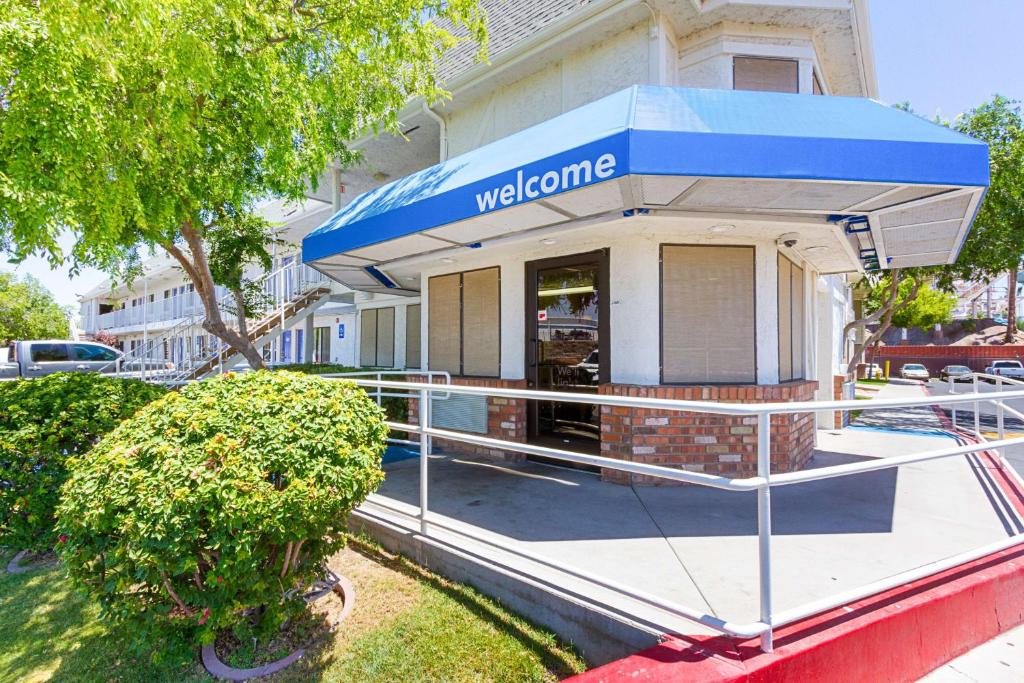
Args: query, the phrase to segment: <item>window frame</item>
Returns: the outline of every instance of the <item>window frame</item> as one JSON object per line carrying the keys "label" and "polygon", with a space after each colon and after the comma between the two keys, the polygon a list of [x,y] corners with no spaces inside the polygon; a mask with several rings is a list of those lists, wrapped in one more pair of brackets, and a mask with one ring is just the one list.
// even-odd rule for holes
{"label": "window frame", "polygon": [[[396,331],[397,327],[396,320],[397,315],[396,306],[386,306],[366,307],[359,311],[358,325],[359,335],[358,361],[360,367],[365,367],[362,360],[364,349],[363,322],[366,312],[374,311],[374,340],[373,353],[374,363],[366,367],[381,368],[395,368]],[[381,310],[390,310],[392,315],[391,332],[391,366],[379,365],[380,357],[380,341],[381,337],[380,314]]]}
{"label": "window frame", "polygon": [[[502,327],[502,268],[499,264],[483,267],[467,269],[462,271],[440,273],[428,277],[427,306],[428,326],[427,335],[428,345],[426,357],[426,370],[436,370],[431,364],[430,322],[433,317],[430,310],[429,302],[431,283],[435,278],[458,276],[459,302],[459,373],[450,372],[451,376],[474,379],[500,379],[502,375],[503,362],[502,351],[503,332]],[[476,273],[493,269],[497,274],[497,306],[496,317],[498,322],[497,339],[497,369],[494,375],[471,375],[465,374],[465,324],[464,277],[468,273]],[[421,346],[421,369],[423,369],[423,351]]]}
{"label": "window frame", "polygon": [[[806,304],[807,284],[806,280],[807,268],[782,252],[778,250],[776,262],[776,300],[780,303],[781,287],[781,262],[784,258],[789,264],[789,290],[790,300],[789,304],[790,364],[790,377],[783,380],[782,371],[782,356],[781,333],[783,324],[781,305],[777,305],[777,336],[781,338],[778,347],[779,384],[806,380],[808,372],[806,327],[808,306]],[[799,329],[794,329],[795,318],[794,313],[794,270],[800,270],[800,322]],[[797,346],[794,342],[798,333],[800,337],[799,349],[801,353],[799,360],[799,372],[797,372],[797,362],[796,352]]]}
{"label": "window frame", "polygon": [[[732,57],[732,90],[744,92],[768,92],[786,94],[800,94],[800,59],[793,57],[780,57],[745,54],[734,54]],[[795,68],[795,88],[793,91],[783,90],[770,90],[743,88],[736,88],[737,62],[739,59],[779,62],[784,62],[792,64]]]}
{"label": "window frame", "polygon": [[[658,334],[659,350],[659,384],[666,386],[757,386],[759,377],[758,330],[757,320],[758,314],[758,300],[757,261],[758,249],[757,245],[731,243],[727,244],[661,243],[659,247],[659,280],[658,284],[659,300]],[[753,379],[748,382],[727,381],[689,382],[670,382],[665,380],[665,280],[664,257],[665,249],[673,247],[706,248],[742,248],[751,250],[752,266],[752,306],[753,332],[751,336],[753,344]]]}

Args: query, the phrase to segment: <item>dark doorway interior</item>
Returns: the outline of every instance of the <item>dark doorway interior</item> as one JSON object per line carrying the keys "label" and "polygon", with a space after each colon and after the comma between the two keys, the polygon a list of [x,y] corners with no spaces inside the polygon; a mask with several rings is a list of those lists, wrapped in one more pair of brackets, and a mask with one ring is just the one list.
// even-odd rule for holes
{"label": "dark doorway interior", "polygon": [[[606,250],[528,263],[526,277],[526,343],[527,377],[530,388],[549,391],[596,394],[600,383],[608,381],[608,256]],[[529,401],[529,442],[539,445],[600,454],[600,412],[597,406],[561,401]]]}

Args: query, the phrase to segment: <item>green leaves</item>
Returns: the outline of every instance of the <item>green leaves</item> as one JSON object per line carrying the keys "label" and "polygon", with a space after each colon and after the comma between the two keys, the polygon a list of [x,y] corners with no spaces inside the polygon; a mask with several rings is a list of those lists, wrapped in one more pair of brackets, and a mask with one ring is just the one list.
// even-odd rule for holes
{"label": "green leaves", "polygon": [[[66,460],[71,457],[82,456],[104,435],[142,406],[165,393],[162,388],[133,380],[123,380],[90,373],[59,373],[36,379],[0,383],[0,481],[0,544],[41,552],[53,549],[59,534],[54,530],[55,512],[61,486],[67,477]],[[90,485],[82,492],[89,497],[95,490],[95,485]]]}
{"label": "green leaves", "polygon": [[71,476],[63,488],[59,529],[69,540],[59,549],[73,579],[102,602],[109,617],[136,633],[157,633],[194,642],[208,641],[216,629],[242,626],[255,608],[266,607],[263,628],[274,628],[297,604],[283,593],[310,585],[326,557],[339,549],[348,513],[382,482],[381,459],[388,431],[379,407],[354,385],[291,373],[267,372],[228,375],[190,385],[151,404],[111,433],[86,456],[70,459]]}
{"label": "green leaves", "polygon": [[356,157],[346,144],[369,130],[397,131],[398,114],[410,98],[421,96],[432,102],[444,96],[435,72],[440,55],[459,40],[485,41],[483,17],[474,0],[386,0],[316,3],[299,0],[264,4],[241,0],[0,0],[0,194],[0,241],[20,255],[43,251],[61,261],[55,237],[67,228],[78,238],[72,258],[104,268],[120,262],[131,249],[172,243],[183,224],[206,225],[226,211],[244,212],[269,195],[301,199],[331,161],[349,162]]}
{"label": "green leaves", "polygon": [[66,338],[69,333],[68,319],[70,312],[59,305],[48,290],[37,280],[29,275],[19,281],[12,273],[0,272],[0,343],[9,340],[60,338]]}

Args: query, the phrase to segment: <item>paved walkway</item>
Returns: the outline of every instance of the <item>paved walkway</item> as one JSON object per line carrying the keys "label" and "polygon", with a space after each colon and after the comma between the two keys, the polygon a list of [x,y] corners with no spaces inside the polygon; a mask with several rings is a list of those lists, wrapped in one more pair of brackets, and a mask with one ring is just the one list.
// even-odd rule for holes
{"label": "paved walkway", "polygon": [[922,679],[921,683],[1018,683],[1024,679],[1024,626],[1020,626],[995,638],[941,667]]}
{"label": "paved walkway", "polygon": [[[519,548],[647,591],[690,607],[740,623],[758,619],[758,581],[755,494],[723,492],[699,486],[631,487],[605,483],[592,474],[529,462],[523,464],[438,454],[430,459],[430,513],[456,528],[469,529],[509,548],[510,553],[453,534],[446,540],[472,552],[628,612],[666,632],[697,633],[702,630],[691,623],[514,555]],[[1016,532],[1021,522],[1007,517],[981,467],[971,459],[960,457],[775,489],[773,493],[773,587],[776,610],[789,608],[992,542]],[[848,429],[818,432],[818,447],[809,467],[819,467],[951,446],[955,444],[929,408],[865,413]],[[386,482],[367,505],[382,514],[374,499],[405,511],[406,515],[392,515],[391,522],[414,529],[419,495],[417,459],[388,464]],[[879,396],[922,395],[921,386],[889,385]]]}

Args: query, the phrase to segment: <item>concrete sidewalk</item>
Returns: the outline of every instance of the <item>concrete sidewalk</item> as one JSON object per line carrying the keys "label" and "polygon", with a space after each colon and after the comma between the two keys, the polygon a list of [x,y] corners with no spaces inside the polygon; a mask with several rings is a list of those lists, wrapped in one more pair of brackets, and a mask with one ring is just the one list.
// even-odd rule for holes
{"label": "concrete sidewalk", "polygon": [[921,683],[1018,683],[1024,679],[1024,626],[1020,626],[995,638],[948,663],[921,679]]}
{"label": "concrete sidewalk", "polygon": [[[602,482],[596,475],[529,462],[523,464],[436,454],[430,461],[430,511],[441,523],[489,538],[504,550],[435,527],[431,534],[455,550],[558,589],[631,620],[651,633],[700,633],[709,631],[688,621],[515,554],[519,550],[549,558],[730,621],[750,622],[758,619],[758,578],[755,494],[726,492],[698,486],[630,487]],[[787,609],[1004,538],[1024,529],[1020,520],[1008,513],[975,459],[961,457],[780,488],[773,491],[773,587],[775,611]],[[953,446],[957,442],[945,433],[931,408],[864,413],[851,428],[818,433],[818,447],[808,467],[812,468]],[[397,529],[417,530],[418,460],[388,464],[385,483],[363,510]],[[880,396],[922,395],[921,386],[891,385]],[[512,606],[531,618],[528,601]],[[400,515],[376,505],[375,501],[404,512]]]}

